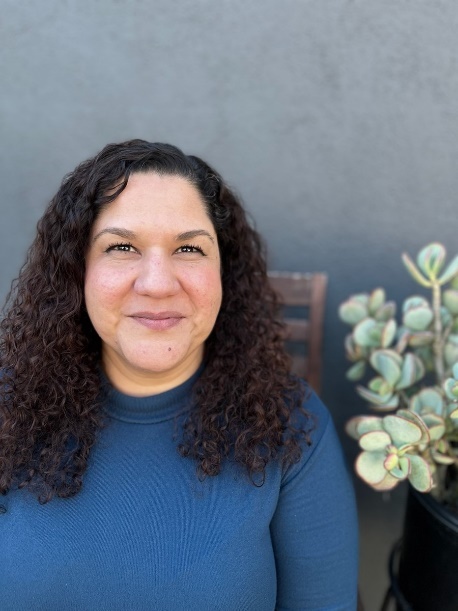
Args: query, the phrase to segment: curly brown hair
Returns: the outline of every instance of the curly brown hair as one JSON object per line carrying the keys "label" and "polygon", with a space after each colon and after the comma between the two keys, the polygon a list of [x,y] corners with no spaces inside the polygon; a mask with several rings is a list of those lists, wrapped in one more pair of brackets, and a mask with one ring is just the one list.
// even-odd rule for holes
{"label": "curly brown hair", "polygon": [[[29,488],[44,504],[54,496],[71,497],[80,490],[90,451],[104,422],[100,369],[101,343],[86,312],[84,300],[85,255],[92,226],[99,213],[121,193],[133,173],[146,172],[183,177],[197,188],[216,230],[222,263],[223,301],[216,323],[205,347],[205,367],[194,387],[194,406],[184,423],[179,450],[182,455],[196,460],[200,475],[217,475],[228,457],[245,466],[254,484],[262,483],[267,463],[278,457],[286,466],[300,459],[302,439],[308,443],[312,420],[302,406],[308,388],[289,373],[290,361],[285,351],[283,326],[278,320],[277,299],[268,282],[263,245],[258,234],[249,223],[241,204],[216,171],[198,157],[186,155],[171,145],[134,140],[123,143],[107,145],[99,154],[81,164],[65,178],[37,226],[37,234],[18,277],[9,293],[0,329],[0,492],[4,494],[13,486]],[[297,417],[301,411],[306,419]]]}

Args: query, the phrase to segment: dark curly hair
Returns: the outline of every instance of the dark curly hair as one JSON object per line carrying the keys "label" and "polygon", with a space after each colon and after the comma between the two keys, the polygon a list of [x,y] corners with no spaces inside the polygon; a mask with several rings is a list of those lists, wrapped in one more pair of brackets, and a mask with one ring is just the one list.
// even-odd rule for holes
{"label": "dark curly hair", "polygon": [[[283,326],[277,320],[277,299],[268,282],[263,247],[259,236],[249,223],[240,203],[217,172],[197,157],[186,155],[172,145],[133,140],[124,143],[107,145],[97,156],[84,162],[65,178],[37,226],[37,234],[18,277],[13,283],[0,326],[0,490],[4,495],[12,486],[27,487],[44,503],[54,496],[71,497],[80,490],[90,451],[104,422],[100,373],[101,343],[87,315],[84,300],[85,257],[91,228],[100,211],[122,193],[132,173],[147,172],[183,177],[198,189],[217,233],[222,265],[223,301],[215,326],[205,345],[205,368],[194,388],[194,406],[184,424],[179,449],[181,455],[196,460],[200,475],[218,475],[224,460],[230,458],[245,467],[254,483],[262,483],[267,462],[278,457],[286,466],[300,459],[302,439],[308,443],[312,421],[301,406],[308,388],[289,373],[290,362],[284,348]],[[302,410],[307,419],[298,416]]]}

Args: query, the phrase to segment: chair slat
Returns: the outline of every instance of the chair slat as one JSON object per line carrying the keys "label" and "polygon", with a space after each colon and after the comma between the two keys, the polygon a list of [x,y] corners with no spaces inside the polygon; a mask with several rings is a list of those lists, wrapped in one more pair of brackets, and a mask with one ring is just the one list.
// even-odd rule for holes
{"label": "chair slat", "polygon": [[291,306],[298,308],[303,307],[304,318],[284,316],[283,320],[286,326],[288,347],[293,343],[303,345],[306,356],[292,351],[292,372],[306,378],[314,389],[319,393],[321,384],[322,352],[322,344],[325,302],[327,283],[327,276],[323,273],[308,273],[272,271],[268,273],[271,285],[278,294],[280,303],[286,307]]}

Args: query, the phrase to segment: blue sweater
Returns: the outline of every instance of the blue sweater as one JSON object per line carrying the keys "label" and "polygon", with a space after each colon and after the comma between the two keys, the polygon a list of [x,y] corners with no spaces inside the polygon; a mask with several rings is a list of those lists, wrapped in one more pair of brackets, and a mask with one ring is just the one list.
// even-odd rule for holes
{"label": "blue sweater", "polygon": [[0,611],[122,611],[169,610],[271,611],[275,609],[330,610],[356,610],[357,558],[357,524],[353,491],[329,412],[314,394],[305,407],[319,417],[311,448],[304,448],[302,460],[284,471],[278,463],[269,464],[264,485],[256,488],[239,468],[227,463],[221,475],[198,481],[193,461],[178,456],[175,415],[185,407],[195,376],[177,388],[153,397],[133,398],[111,389],[106,407],[109,421],[93,450],[81,493],[70,499],[55,499],[43,506],[26,490],[14,490],[0,500]]}

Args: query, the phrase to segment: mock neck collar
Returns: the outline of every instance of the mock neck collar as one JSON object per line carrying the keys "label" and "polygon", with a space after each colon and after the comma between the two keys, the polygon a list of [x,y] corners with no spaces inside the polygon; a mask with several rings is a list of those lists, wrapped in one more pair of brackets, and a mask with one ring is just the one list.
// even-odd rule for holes
{"label": "mock neck collar", "polygon": [[113,419],[135,424],[152,424],[170,420],[181,413],[190,409],[190,403],[192,387],[201,374],[204,368],[202,365],[193,376],[183,383],[173,389],[154,395],[142,397],[137,397],[124,394],[113,387],[102,371],[101,373],[105,399],[104,404],[105,412]]}

